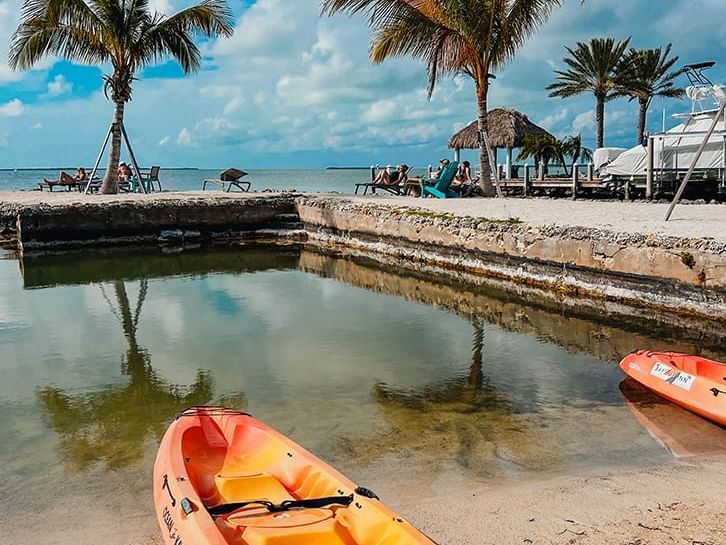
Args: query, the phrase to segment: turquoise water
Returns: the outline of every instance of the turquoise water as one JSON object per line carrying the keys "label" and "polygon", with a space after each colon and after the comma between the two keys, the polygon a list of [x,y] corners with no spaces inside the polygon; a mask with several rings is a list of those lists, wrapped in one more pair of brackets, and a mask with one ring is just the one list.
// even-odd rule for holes
{"label": "turquoise water", "polygon": [[[241,408],[272,424],[393,504],[466,489],[476,484],[527,480],[604,468],[667,462],[672,454],[637,419],[643,402],[623,394],[617,359],[632,348],[669,348],[693,351],[704,345],[712,355],[723,357],[724,336],[664,330],[656,326],[588,318],[492,288],[472,291],[292,248],[288,250],[80,253],[0,259],[0,435],[0,498],[3,543],[146,544],[157,532],[151,501],[151,469],[158,442],[169,421],[187,405],[215,403]],[[670,425],[682,418],[687,429],[700,426],[708,441],[723,431],[668,405],[661,418]]]}
{"label": "turquoise water", "polygon": [[[327,192],[354,193],[354,183],[370,181],[370,170],[362,170],[250,170],[245,180],[251,181],[253,192],[268,189],[284,190],[291,189],[307,192]],[[161,169],[160,178],[164,190],[200,190],[204,179],[219,179],[219,174],[223,169],[214,170],[175,170]],[[37,188],[37,183],[45,179],[57,179],[60,173],[56,170],[24,170],[22,171],[0,171],[0,191],[8,191],[29,190]],[[423,174],[423,169],[414,169],[413,175]]]}

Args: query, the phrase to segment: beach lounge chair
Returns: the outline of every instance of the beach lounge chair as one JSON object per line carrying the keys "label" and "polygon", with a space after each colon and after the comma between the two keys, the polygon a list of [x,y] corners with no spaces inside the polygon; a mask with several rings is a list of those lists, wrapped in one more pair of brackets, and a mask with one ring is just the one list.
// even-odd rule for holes
{"label": "beach lounge chair", "polygon": [[[406,194],[408,185],[407,182],[399,182],[389,185],[383,184],[379,184],[372,182],[366,182],[356,183],[354,194],[358,196],[360,188],[363,188],[363,195],[365,196],[369,189],[374,193],[376,189],[380,189],[394,195],[402,195]],[[410,165],[405,173],[407,174],[411,173],[414,167]]]}
{"label": "beach lounge chair", "polygon": [[204,180],[202,189],[205,190],[208,184],[219,185],[222,191],[230,192],[233,186],[242,192],[249,192],[251,186],[251,182],[245,181],[241,181],[241,178],[249,174],[236,168],[231,168],[220,173],[220,179],[218,180],[210,179]]}
{"label": "beach lounge chair", "polygon": [[458,169],[459,162],[453,161],[443,168],[437,179],[421,179],[421,198],[430,195],[437,198],[456,198],[461,196],[450,188]]}

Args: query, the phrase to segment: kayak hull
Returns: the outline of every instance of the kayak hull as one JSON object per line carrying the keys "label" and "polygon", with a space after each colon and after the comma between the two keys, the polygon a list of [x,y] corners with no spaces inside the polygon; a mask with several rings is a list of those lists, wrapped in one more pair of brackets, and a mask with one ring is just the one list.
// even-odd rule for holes
{"label": "kayak hull", "polygon": [[[358,486],[288,438],[251,416],[229,409],[209,407],[200,407],[186,410],[170,426],[161,442],[154,468],[154,497],[157,516],[164,540],[169,545],[298,545],[314,543],[320,545],[433,545],[432,541],[383,504],[368,490]],[[285,502],[296,502],[295,508],[285,509]],[[308,505],[309,499],[323,504]]]}
{"label": "kayak hull", "polygon": [[726,364],[698,356],[669,352],[637,351],[623,358],[620,364],[621,369],[630,377],[660,396],[694,413],[726,427]]}

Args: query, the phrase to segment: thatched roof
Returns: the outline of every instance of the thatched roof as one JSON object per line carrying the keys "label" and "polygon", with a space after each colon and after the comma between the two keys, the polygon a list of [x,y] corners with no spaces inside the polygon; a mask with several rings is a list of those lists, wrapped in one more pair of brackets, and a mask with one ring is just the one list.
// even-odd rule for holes
{"label": "thatched roof", "polygon": [[[498,108],[488,112],[488,134],[491,147],[499,148],[517,148],[523,145],[525,137],[529,135],[550,135],[547,131],[530,121],[525,114],[509,108]],[[477,122],[476,120],[458,132],[448,142],[448,148],[475,149],[479,147],[477,136]]]}

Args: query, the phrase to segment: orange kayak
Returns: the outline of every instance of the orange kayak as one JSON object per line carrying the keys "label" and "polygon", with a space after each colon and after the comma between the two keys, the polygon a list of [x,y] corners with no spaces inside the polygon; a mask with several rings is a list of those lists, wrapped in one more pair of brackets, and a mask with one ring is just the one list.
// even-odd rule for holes
{"label": "orange kayak", "polygon": [[621,369],[629,376],[659,395],[684,408],[726,427],[726,364],[704,358],[699,356],[668,352],[637,351],[623,358],[620,364]]}
{"label": "orange kayak", "polygon": [[431,540],[382,504],[374,493],[354,483],[289,439],[253,417],[234,410],[215,407],[199,407],[185,410],[169,427],[160,445],[154,468],[153,483],[156,512],[165,543],[172,545],[407,545],[434,544]]}

